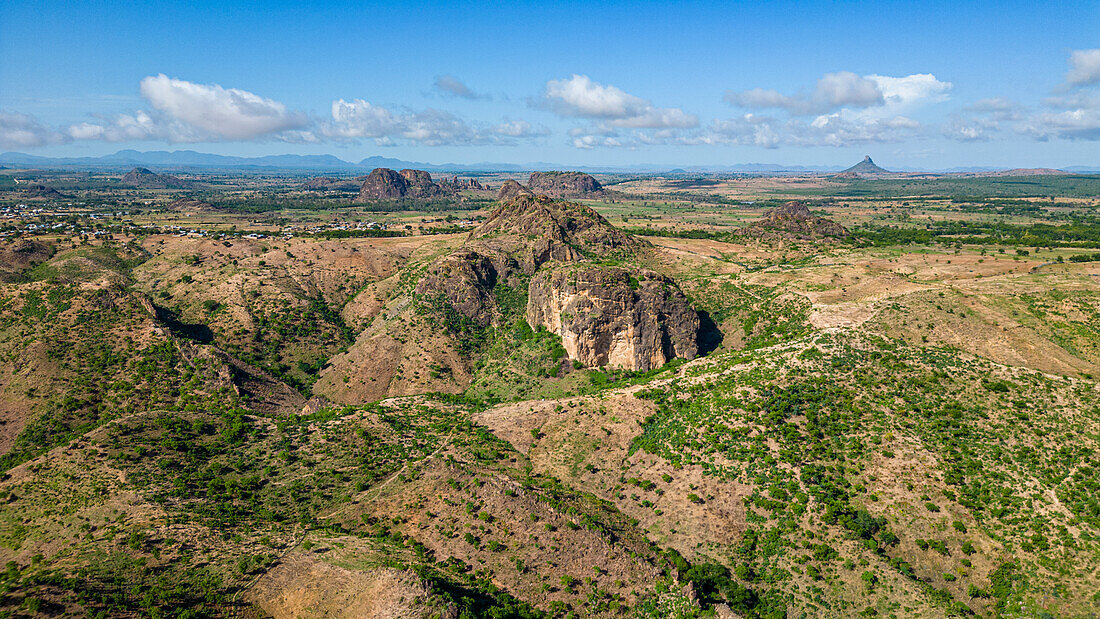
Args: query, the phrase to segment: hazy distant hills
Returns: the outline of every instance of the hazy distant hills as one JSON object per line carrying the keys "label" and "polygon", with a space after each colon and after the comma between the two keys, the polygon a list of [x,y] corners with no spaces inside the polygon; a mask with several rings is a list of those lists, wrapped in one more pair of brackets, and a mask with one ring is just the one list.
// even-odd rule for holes
{"label": "hazy distant hills", "polygon": [[[0,153],[0,166],[56,168],[131,168],[137,166],[183,168],[214,168],[286,170],[370,171],[375,168],[416,169],[437,172],[467,172],[471,171],[504,172],[568,170],[611,173],[636,173],[680,175],[715,174],[762,174],[835,173],[848,171],[842,166],[809,166],[756,163],[698,166],[684,166],[673,168],[667,165],[643,164],[612,166],[582,166],[543,162],[515,163],[492,162],[435,164],[373,155],[355,163],[330,155],[301,155],[287,154],[252,157],[227,156],[188,150],[164,151],[140,151],[127,149],[108,155],[93,157],[47,157],[15,152]],[[999,168],[974,166],[923,171],[939,173],[981,173],[998,171]],[[1060,171],[1072,173],[1100,173],[1100,166],[1069,166]],[[901,173],[920,171],[914,169],[894,168]]]}

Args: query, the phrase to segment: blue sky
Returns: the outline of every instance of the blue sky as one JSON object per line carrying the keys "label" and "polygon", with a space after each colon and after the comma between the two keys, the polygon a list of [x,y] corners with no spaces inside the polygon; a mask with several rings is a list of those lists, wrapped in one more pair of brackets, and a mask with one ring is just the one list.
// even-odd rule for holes
{"label": "blue sky", "polygon": [[750,162],[820,165],[845,165],[869,153],[883,166],[927,168],[973,165],[1038,167],[1100,164],[1100,3],[678,3],[527,3],[498,4],[317,2],[6,2],[0,3],[0,148],[44,155],[98,155],[129,147],[141,150],[186,149],[237,155],[330,153],[352,161],[374,154],[429,162],[536,161],[582,164],[719,165]]}

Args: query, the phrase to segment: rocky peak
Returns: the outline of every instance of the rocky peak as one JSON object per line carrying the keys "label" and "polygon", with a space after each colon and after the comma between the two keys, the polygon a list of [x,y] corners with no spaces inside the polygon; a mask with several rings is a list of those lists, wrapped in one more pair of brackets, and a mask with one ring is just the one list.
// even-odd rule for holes
{"label": "rocky peak", "polygon": [[505,201],[515,197],[521,194],[531,194],[530,190],[514,180],[510,179],[503,183],[498,192],[498,200]]}
{"label": "rocky peak", "polygon": [[528,186],[533,192],[544,194],[554,197],[581,197],[599,192],[604,188],[593,176],[579,172],[532,172],[529,178]]}
{"label": "rocky peak", "polygon": [[890,174],[891,173],[875,164],[869,155],[866,155],[862,161],[838,174],[838,176],[847,177],[855,177],[878,176]]}
{"label": "rocky peak", "polygon": [[577,203],[524,193],[502,203],[488,217],[485,222],[471,233],[471,239],[489,240],[494,238],[542,245],[546,244],[578,248],[593,254],[605,256],[620,250],[642,247],[645,243],[617,229],[591,207]]}

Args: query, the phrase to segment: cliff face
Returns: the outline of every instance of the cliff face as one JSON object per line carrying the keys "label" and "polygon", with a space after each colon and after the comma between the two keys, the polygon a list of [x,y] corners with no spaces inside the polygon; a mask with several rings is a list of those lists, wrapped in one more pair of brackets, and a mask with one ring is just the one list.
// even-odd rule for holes
{"label": "cliff face", "polygon": [[561,198],[580,197],[602,191],[602,186],[590,175],[578,172],[533,172],[529,177],[528,186],[532,192]]}
{"label": "cliff face", "polygon": [[570,357],[588,366],[607,366],[631,370],[646,371],[663,365],[673,358],[694,358],[698,353],[699,317],[673,280],[651,271],[592,265],[575,265],[542,272],[530,282],[526,319],[533,326],[541,326],[561,336],[563,346]]}

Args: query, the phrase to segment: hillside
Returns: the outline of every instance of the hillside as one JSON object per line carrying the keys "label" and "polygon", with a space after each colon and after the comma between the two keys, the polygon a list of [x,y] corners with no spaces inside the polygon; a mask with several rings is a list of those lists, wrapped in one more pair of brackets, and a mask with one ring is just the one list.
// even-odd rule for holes
{"label": "hillside", "polygon": [[[618,195],[582,203],[523,192],[478,211],[384,213],[337,195],[331,204],[303,191],[300,176],[282,181],[232,179],[247,192],[302,201],[269,213],[218,208],[228,190],[205,189],[201,199],[147,190],[152,205],[108,218],[97,204],[82,215],[27,215],[37,227],[0,239],[0,557],[7,566],[0,612],[15,616],[707,617],[872,616],[1088,617],[1098,611],[1100,361],[1100,237],[1090,201],[1005,199],[746,199],[774,186],[774,178],[717,180],[688,202]],[[118,185],[85,185],[61,177],[55,183],[94,198]],[[716,202],[709,192],[744,185],[744,194]],[[479,192],[462,180],[430,182]],[[814,176],[790,184],[836,182]]]}

